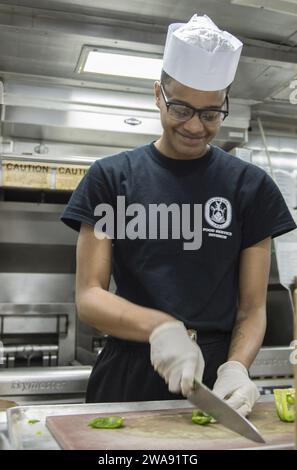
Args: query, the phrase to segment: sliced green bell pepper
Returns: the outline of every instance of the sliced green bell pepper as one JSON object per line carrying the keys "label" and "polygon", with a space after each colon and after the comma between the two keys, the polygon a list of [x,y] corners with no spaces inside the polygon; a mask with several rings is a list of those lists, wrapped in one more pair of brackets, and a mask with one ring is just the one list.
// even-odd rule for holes
{"label": "sliced green bell pepper", "polygon": [[89,426],[93,428],[97,428],[112,429],[118,428],[123,426],[124,419],[122,417],[114,416],[110,416],[106,417],[101,417],[95,418],[88,423],[88,427]]}
{"label": "sliced green bell pepper", "polygon": [[206,425],[210,423],[214,423],[216,422],[214,418],[210,415],[200,410],[193,410],[192,413],[192,422],[196,424],[202,425]]}
{"label": "sliced green bell pepper", "polygon": [[295,390],[292,388],[288,389],[274,389],[273,391],[275,400],[276,408],[277,413],[280,419],[285,422],[294,422],[295,418]]}

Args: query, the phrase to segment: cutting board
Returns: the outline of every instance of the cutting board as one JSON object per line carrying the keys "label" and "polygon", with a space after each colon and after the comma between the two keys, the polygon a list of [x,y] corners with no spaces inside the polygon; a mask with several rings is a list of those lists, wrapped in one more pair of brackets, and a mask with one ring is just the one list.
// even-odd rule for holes
{"label": "cutting board", "polygon": [[0,412],[5,411],[9,408],[14,407],[19,405],[16,403],[17,402],[5,400],[0,399]]}
{"label": "cutting board", "polygon": [[[85,414],[75,415],[52,416],[46,417],[46,423],[49,429],[61,447],[67,450],[88,450],[145,449],[150,450],[161,449],[165,450],[180,449],[238,449],[259,447],[263,446],[238,435],[218,423],[205,426],[194,424],[191,420],[191,410],[178,409],[174,410],[167,410],[115,413],[115,415],[125,418],[124,427],[116,429],[94,429],[88,426],[89,421],[95,417],[112,415],[112,413]],[[275,412],[274,403],[260,403],[255,406],[249,420],[256,426],[266,441],[266,445],[284,445],[293,443],[293,437],[294,423],[285,423],[280,421]]]}

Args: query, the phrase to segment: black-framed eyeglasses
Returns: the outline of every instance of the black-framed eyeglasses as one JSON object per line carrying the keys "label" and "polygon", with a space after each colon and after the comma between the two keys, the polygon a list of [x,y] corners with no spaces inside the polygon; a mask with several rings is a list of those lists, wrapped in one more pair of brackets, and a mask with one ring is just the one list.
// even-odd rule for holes
{"label": "black-framed eyeglasses", "polygon": [[219,126],[229,114],[229,99],[227,94],[224,102],[222,105],[223,107],[226,102],[226,110],[219,109],[214,107],[206,108],[197,108],[177,102],[169,101],[165,93],[162,83],[160,85],[162,95],[167,108],[168,113],[172,119],[182,122],[186,122],[193,118],[195,114],[198,114],[200,121],[206,126]]}

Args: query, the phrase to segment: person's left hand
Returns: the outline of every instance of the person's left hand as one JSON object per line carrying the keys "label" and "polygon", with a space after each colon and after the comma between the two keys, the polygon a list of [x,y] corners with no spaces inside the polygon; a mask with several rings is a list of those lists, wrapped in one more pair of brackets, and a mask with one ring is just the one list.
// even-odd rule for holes
{"label": "person's left hand", "polygon": [[259,392],[255,384],[250,379],[246,367],[238,361],[227,361],[218,368],[217,375],[217,379],[214,385],[213,392],[220,398],[226,400],[227,403],[238,412],[244,416],[248,415],[251,411],[255,403],[260,396]]}

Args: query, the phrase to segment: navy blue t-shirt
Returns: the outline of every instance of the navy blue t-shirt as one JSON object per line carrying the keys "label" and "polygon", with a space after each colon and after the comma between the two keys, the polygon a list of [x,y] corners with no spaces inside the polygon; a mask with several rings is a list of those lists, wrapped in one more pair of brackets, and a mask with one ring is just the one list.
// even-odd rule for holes
{"label": "navy blue t-shirt", "polygon": [[[149,216],[149,204],[177,204],[181,211],[183,207],[189,207],[194,224],[194,205],[202,205],[202,243],[199,249],[184,249],[186,240],[176,238],[162,239],[159,233],[157,239],[150,239],[146,237],[113,239],[113,273],[117,287],[117,294],[137,304],[161,310],[183,321],[188,328],[194,328],[201,332],[213,334],[228,333],[232,331],[237,309],[239,256],[241,251],[270,236],[275,237],[297,228],[278,188],[269,175],[262,169],[239,159],[214,146],[201,158],[193,160],[175,160],[162,155],[152,143],[131,151],[127,151],[95,161],[74,192],[61,218],[66,224],[78,231],[82,222],[94,226],[101,217],[93,215],[97,204],[109,204],[116,214],[117,197],[124,196],[126,205],[139,204],[146,209],[148,234]],[[169,236],[174,222],[169,218]],[[131,215],[126,221],[132,220]]]}

